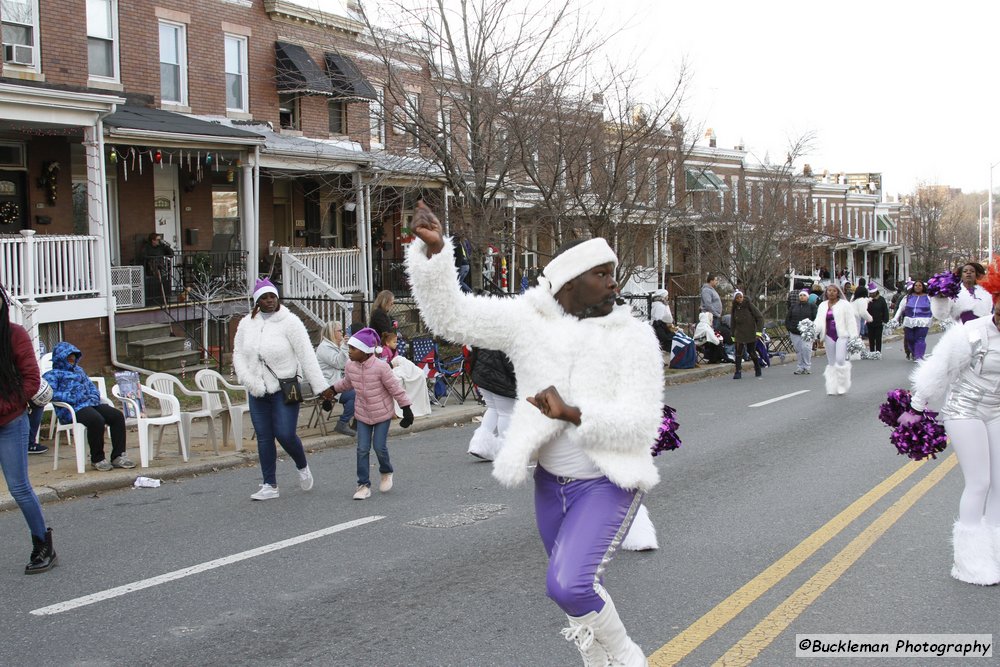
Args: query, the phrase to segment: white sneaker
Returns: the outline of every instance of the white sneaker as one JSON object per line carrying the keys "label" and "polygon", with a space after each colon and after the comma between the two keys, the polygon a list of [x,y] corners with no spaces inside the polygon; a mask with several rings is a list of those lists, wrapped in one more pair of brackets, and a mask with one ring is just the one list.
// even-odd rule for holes
{"label": "white sneaker", "polygon": [[371,490],[369,486],[365,485],[359,485],[356,491],[353,496],[353,499],[358,500],[363,500],[369,498],[371,495]]}
{"label": "white sneaker", "polygon": [[386,473],[381,475],[379,490],[383,493],[387,492],[391,490],[393,486],[393,473]]}
{"label": "white sneaker", "polygon": [[259,491],[251,495],[251,500],[260,500],[260,501],[279,498],[278,488],[267,484],[262,484]]}
{"label": "white sneaker", "polygon": [[305,468],[297,470],[300,478],[300,485],[303,491],[308,491],[312,489],[314,482],[312,474],[308,465]]}

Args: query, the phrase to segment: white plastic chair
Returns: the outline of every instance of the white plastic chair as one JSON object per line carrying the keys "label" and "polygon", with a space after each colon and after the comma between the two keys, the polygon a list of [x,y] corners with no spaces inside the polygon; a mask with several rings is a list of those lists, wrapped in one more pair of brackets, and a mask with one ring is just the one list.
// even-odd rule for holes
{"label": "white plastic chair", "polygon": [[[189,460],[187,435],[182,425],[180,405],[178,399],[173,395],[159,392],[144,385],[139,385],[143,395],[154,399],[158,402],[160,410],[158,416],[151,417],[141,412],[139,404],[134,398],[121,396],[118,385],[111,388],[114,396],[130,406],[133,414],[139,415],[136,421],[139,437],[140,466],[148,469],[150,460],[156,456],[162,441],[164,426],[176,424],[178,433],[179,452],[185,462]],[[149,430],[151,426],[158,426],[158,437],[154,448],[151,453]],[[148,407],[149,402],[144,400]]]}
{"label": "white plastic chair", "polygon": [[205,391],[196,391],[187,389],[179,379],[167,373],[153,373],[146,379],[145,386],[158,392],[176,397],[180,394],[201,399],[201,408],[191,411],[180,410],[181,427],[184,431],[185,440],[191,442],[191,424],[196,419],[208,419],[207,430],[216,456],[219,452],[215,426],[215,417],[221,413],[221,407],[213,409],[212,402],[212,394]]}
{"label": "white plastic chair", "polygon": [[[65,432],[69,444],[74,447],[78,473],[83,474],[85,470],[86,450],[87,446],[86,439],[86,426],[77,422],[75,410],[69,404],[52,400],[49,405],[53,406],[53,410],[50,425],[50,433],[54,432],[54,457],[53,470],[58,470],[60,437]],[[95,384],[101,397],[101,403],[114,407],[114,403],[107,397],[106,383],[104,377],[89,377]],[[57,421],[55,407],[67,409],[71,417],[71,422],[64,424]]]}
{"label": "white plastic chair", "polygon": [[[220,374],[216,371],[211,369],[202,369],[196,373],[195,378],[196,385],[202,390],[208,393],[212,409],[218,410],[221,415],[223,424],[223,447],[227,447],[227,436],[231,430],[234,439],[235,451],[243,451],[243,436],[244,414],[249,413],[249,406],[247,390],[244,386],[230,383]],[[242,402],[234,402],[227,391],[242,392],[243,396]]]}

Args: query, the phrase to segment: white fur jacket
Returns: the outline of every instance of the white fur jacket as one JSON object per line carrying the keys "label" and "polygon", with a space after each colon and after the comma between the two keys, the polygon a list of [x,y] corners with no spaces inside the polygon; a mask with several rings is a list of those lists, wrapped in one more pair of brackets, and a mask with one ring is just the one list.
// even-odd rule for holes
{"label": "white fur jacket", "polygon": [[[462,293],[457,280],[451,243],[446,241],[443,251],[427,259],[424,243],[417,238],[407,250],[407,269],[421,316],[436,334],[457,342],[506,352],[517,372],[517,400],[501,453],[494,460],[493,476],[508,487],[529,480],[529,465],[543,445],[566,433],[608,479],[621,488],[649,490],[660,478],[650,452],[662,420],[663,362],[653,328],[633,317],[628,307],[616,307],[608,316],[582,319],[567,315],[553,297],[537,287],[516,298],[483,297]],[[524,399],[551,385],[555,387],[567,404],[580,408],[580,426],[548,418]]]}
{"label": "white fur jacket", "polygon": [[[860,335],[860,331],[857,311],[851,304],[843,299],[839,299],[833,307],[834,320],[836,327],[838,338],[845,337],[849,340]],[[816,328],[820,335],[825,337],[827,328],[826,320],[829,309],[829,301],[825,300],[819,304],[814,322]]]}
{"label": "white fur jacket", "polygon": [[920,362],[910,377],[913,388],[911,403],[913,409],[922,411],[930,407],[939,408],[956,380],[963,371],[972,367],[985,353],[990,340],[989,328],[993,328],[993,341],[1000,340],[996,335],[996,329],[992,317],[983,317],[968,322],[962,326],[953,326],[944,334],[934,347],[931,355]]}
{"label": "white fur jacket", "polygon": [[[308,382],[314,393],[318,393],[329,387],[320,368],[306,328],[299,318],[282,305],[272,316],[266,319],[259,313],[255,318],[248,314],[240,321],[234,341],[233,365],[240,383],[245,386],[250,394],[259,398],[267,394],[277,393],[280,389],[277,377],[284,379],[299,375]],[[265,367],[265,361],[274,374]]]}
{"label": "white fur jacket", "polygon": [[960,317],[963,312],[970,311],[978,318],[992,313],[993,297],[985,288],[977,284],[971,293],[963,285],[960,289],[958,296],[953,299],[941,296],[931,297],[931,310],[933,317],[943,322],[950,319],[960,323]]}

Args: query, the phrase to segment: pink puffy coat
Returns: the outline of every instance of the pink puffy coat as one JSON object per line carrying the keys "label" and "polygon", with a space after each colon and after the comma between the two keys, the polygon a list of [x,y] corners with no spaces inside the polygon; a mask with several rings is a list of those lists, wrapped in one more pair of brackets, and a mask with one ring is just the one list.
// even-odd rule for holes
{"label": "pink puffy coat", "polygon": [[370,426],[390,419],[394,416],[393,398],[402,407],[412,405],[409,397],[387,363],[373,355],[363,362],[350,361],[346,364],[345,377],[334,384],[334,391],[339,393],[352,388],[356,390],[355,409],[355,419]]}

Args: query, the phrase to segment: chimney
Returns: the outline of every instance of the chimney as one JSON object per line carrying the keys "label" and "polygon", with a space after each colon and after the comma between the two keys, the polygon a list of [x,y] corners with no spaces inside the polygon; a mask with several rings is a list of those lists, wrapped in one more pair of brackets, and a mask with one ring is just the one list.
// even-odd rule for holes
{"label": "chimney", "polygon": [[592,93],[592,103],[597,104],[604,104],[604,99],[603,94],[599,92]]}
{"label": "chimney", "polygon": [[705,137],[709,140],[709,147],[714,148],[717,146],[716,135],[713,128],[708,128],[705,133]]}

